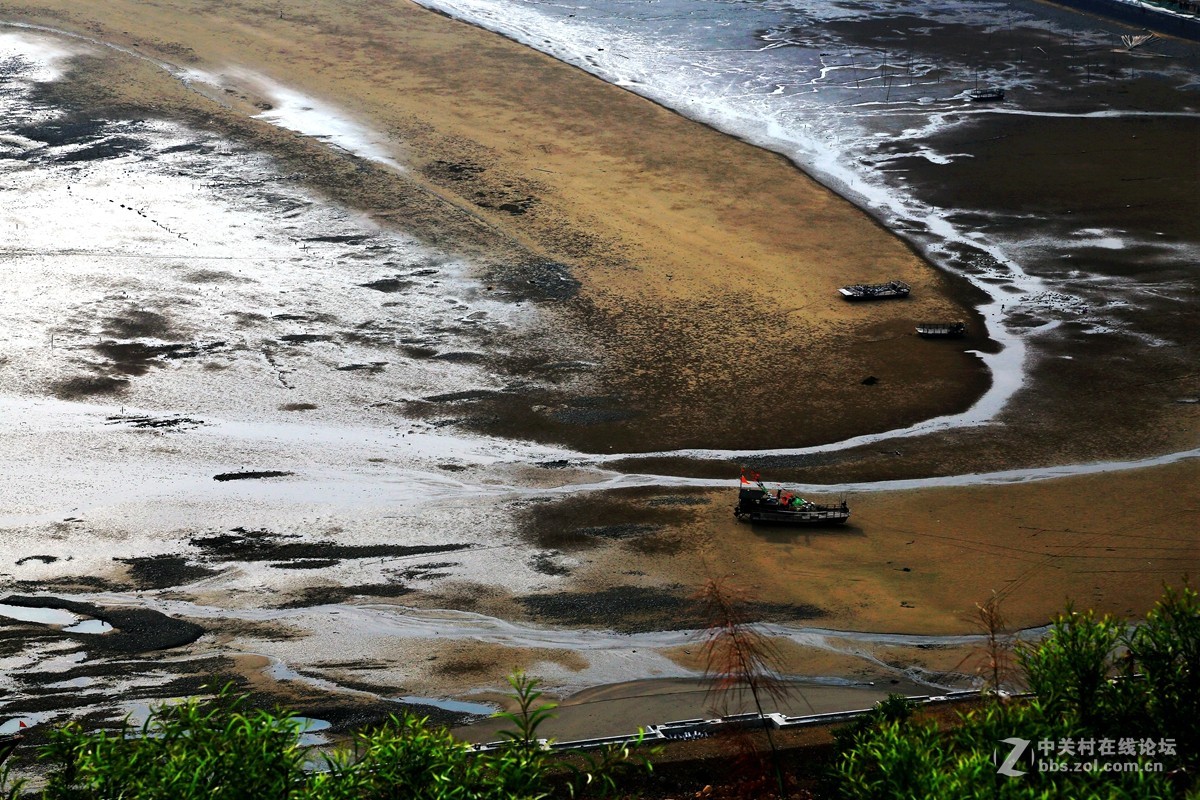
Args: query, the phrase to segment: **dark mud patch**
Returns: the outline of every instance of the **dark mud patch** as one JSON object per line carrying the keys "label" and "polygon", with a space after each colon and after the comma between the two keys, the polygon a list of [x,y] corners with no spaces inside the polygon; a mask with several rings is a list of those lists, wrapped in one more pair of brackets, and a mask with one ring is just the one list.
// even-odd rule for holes
{"label": "dark mud patch", "polygon": [[95,396],[101,396],[119,394],[128,388],[130,382],[127,378],[104,375],[82,375],[54,382],[50,386],[51,393],[56,397],[63,400],[75,400]]}
{"label": "dark mud patch", "polygon": [[[394,345],[397,328],[386,321],[370,320],[357,325],[353,330],[338,331],[338,335],[343,342],[389,348]],[[384,304],[385,308],[390,304]]]}
{"label": "dark mud patch", "polygon": [[86,643],[89,649],[114,653],[136,653],[180,647],[196,641],[206,631],[200,625],[170,617],[155,610],[138,608],[109,608],[90,603],[67,600],[53,597],[35,597],[11,595],[0,602],[20,607],[60,609],[109,623],[115,629],[106,635],[60,634]]}
{"label": "dark mud patch", "polygon": [[337,321],[336,317],[326,314],[309,314],[287,313],[279,313],[271,316],[271,319],[282,321],[287,321],[311,323],[331,323]]}
{"label": "dark mud patch", "polygon": [[656,535],[665,529],[685,526],[696,520],[703,511],[703,506],[651,504],[651,500],[662,499],[661,491],[649,487],[611,491],[533,503],[522,501],[516,507],[517,528],[528,542],[543,550],[561,550],[568,551],[599,546],[606,540],[618,541]]}
{"label": "dark mud patch", "polygon": [[233,318],[238,328],[254,328],[269,318],[264,315],[254,312],[227,312],[224,316],[229,316]]}
{"label": "dark mud patch", "polygon": [[286,562],[310,562],[314,560],[336,561],[369,558],[400,558],[459,551],[471,548],[470,544],[430,545],[344,545],[328,540],[309,542],[296,541],[294,537],[284,537],[268,531],[239,528],[227,533],[191,539],[191,544],[201,550],[207,559],[217,561],[279,562],[274,566],[281,566]]}
{"label": "dark mud patch", "polygon": [[25,138],[40,142],[51,147],[58,147],[84,144],[94,142],[106,136],[110,124],[105,120],[82,118],[72,116],[43,124],[18,126],[14,129],[15,133]]}
{"label": "dark mud patch", "polygon": [[329,335],[321,334],[289,334],[280,337],[280,341],[292,344],[304,344],[318,342],[325,342],[332,341],[333,337]]}
{"label": "dark mud patch", "polygon": [[160,365],[163,360],[189,359],[221,349],[227,344],[223,341],[200,344],[188,343],[149,344],[141,342],[120,342],[106,341],[93,346],[96,352],[109,359],[113,368],[119,373],[131,375],[144,375],[151,366]]}
{"label": "dark mud patch", "polygon": [[359,363],[343,365],[336,368],[337,371],[348,372],[365,372],[369,374],[377,374],[383,372],[389,362],[370,362],[368,363]]}
{"label": "dark mud patch", "polygon": [[339,235],[324,235],[305,237],[302,241],[325,243],[360,244],[365,243],[374,237],[370,234],[341,234]]}
{"label": "dark mud patch", "polygon": [[61,637],[57,630],[0,616],[0,657],[5,658],[17,656],[29,648],[50,644],[60,641]]}
{"label": "dark mud patch", "polygon": [[[682,591],[682,587],[658,588],[631,586],[617,586],[594,592],[525,595],[517,599],[537,621],[576,626],[598,626],[624,633],[695,629],[703,628],[706,623],[690,594]],[[745,612],[752,621],[789,622],[823,617],[824,610],[812,605],[752,603]]]}
{"label": "dark mud patch", "polygon": [[[499,422],[499,417],[495,415],[479,414],[465,416],[439,419],[432,421],[432,426],[436,428],[455,427],[459,427],[473,429],[484,429],[488,426],[494,425]],[[413,409],[410,405],[409,410]]]}
{"label": "dark mud patch", "polygon": [[561,577],[570,575],[572,572],[571,568],[558,562],[557,559],[560,555],[557,551],[540,552],[530,559],[530,566],[536,571],[542,574]]}
{"label": "dark mud patch", "polygon": [[57,161],[68,163],[118,158],[146,150],[149,146],[147,141],[139,138],[123,136],[115,136],[86,146],[57,155]]}
{"label": "dark mud patch", "polygon": [[483,363],[487,361],[487,356],[481,353],[466,351],[449,351],[436,354],[433,359],[452,363],[473,364]]}
{"label": "dark mud patch", "polygon": [[209,621],[211,632],[217,635],[233,638],[244,639],[255,639],[267,641],[295,641],[309,636],[307,632],[298,630],[284,623],[268,621],[256,621],[224,618]]}
{"label": "dark mud patch", "polygon": [[30,555],[16,560],[14,563],[19,566],[35,561],[45,564],[50,564],[58,561],[59,557],[51,555]]}
{"label": "dark mud patch", "polygon": [[61,576],[42,581],[14,581],[10,584],[11,588],[26,592],[120,592],[127,591],[133,588],[131,584],[112,580],[91,575]]}
{"label": "dark mud patch", "polygon": [[606,539],[630,539],[655,533],[662,530],[663,526],[640,523],[625,523],[621,524],[582,528],[576,529],[576,533],[585,536]]}
{"label": "dark mud patch", "polygon": [[214,481],[222,482],[239,480],[260,479],[282,477],[293,475],[294,473],[289,471],[268,470],[264,471],[251,471],[224,473],[212,476]]}
{"label": "dark mud patch", "polygon": [[632,410],[613,408],[607,409],[583,407],[566,407],[553,410],[548,414],[551,418],[560,423],[573,426],[607,424],[622,422],[634,418],[638,414]]}
{"label": "dark mud patch", "polygon": [[272,563],[268,565],[273,568],[299,570],[308,570],[323,569],[336,566],[342,562],[338,559],[299,559],[288,562]]}
{"label": "dark mud patch", "polygon": [[107,319],[102,334],[118,339],[129,339],[146,338],[165,339],[169,337],[173,330],[170,320],[163,315],[143,309],[131,309],[119,316]]}
{"label": "dark mud patch", "polygon": [[461,562],[428,562],[392,572],[396,577],[403,580],[433,580],[448,577],[452,574],[444,570],[462,565]]}
{"label": "dark mud patch", "polygon": [[158,150],[160,154],[194,153],[211,154],[216,150],[212,145],[202,142],[191,142],[182,144],[169,146]]}
{"label": "dark mud patch", "polygon": [[434,348],[418,345],[401,345],[400,351],[410,358],[423,360],[432,358],[437,355],[438,351]]}
{"label": "dark mud patch", "polygon": [[561,302],[575,298],[581,287],[581,283],[571,275],[569,267],[559,262],[546,260],[538,260],[529,263],[518,270],[518,274],[522,276],[528,284],[527,289],[532,299]]}
{"label": "dark mud patch", "polygon": [[511,594],[497,587],[472,581],[457,581],[440,586],[438,592],[424,593],[408,601],[413,605],[425,608],[440,609],[452,608],[461,611],[473,611],[495,616],[500,608],[506,608],[511,598]]}
{"label": "dark mud patch", "polygon": [[323,605],[338,604],[355,597],[374,598],[399,598],[413,593],[413,589],[401,583],[381,583],[344,586],[339,585],[307,587],[278,607],[281,608],[304,608]]}
{"label": "dark mud patch", "polygon": [[145,416],[113,415],[106,417],[106,425],[121,425],[126,427],[138,429],[173,430],[184,430],[193,429],[204,424],[202,421],[186,417],[161,417]]}
{"label": "dark mud patch", "polygon": [[624,544],[625,549],[649,556],[665,556],[676,555],[683,551],[688,543],[685,536],[677,534],[673,535],[659,533],[655,535],[643,536],[631,539]]}
{"label": "dark mud patch", "polygon": [[185,556],[168,554],[154,556],[116,559],[127,566],[128,575],[136,588],[142,590],[171,588],[186,585],[219,574],[219,570],[212,569],[192,563]]}
{"label": "dark mud patch", "polygon": [[360,286],[384,293],[396,293],[411,288],[416,284],[412,281],[393,277],[391,278],[386,278],[362,284]]}
{"label": "dark mud patch", "polygon": [[553,459],[550,460],[535,462],[535,466],[545,469],[564,469],[569,467],[573,464],[571,461],[564,459]]}
{"label": "dark mud patch", "polygon": [[472,401],[491,398],[500,393],[496,390],[466,390],[426,396],[423,400],[427,402],[438,403],[452,403],[466,401]]}
{"label": "dark mud patch", "polygon": [[432,162],[424,167],[423,171],[431,177],[457,181],[469,180],[485,172],[487,167],[468,161],[448,161],[439,159]]}

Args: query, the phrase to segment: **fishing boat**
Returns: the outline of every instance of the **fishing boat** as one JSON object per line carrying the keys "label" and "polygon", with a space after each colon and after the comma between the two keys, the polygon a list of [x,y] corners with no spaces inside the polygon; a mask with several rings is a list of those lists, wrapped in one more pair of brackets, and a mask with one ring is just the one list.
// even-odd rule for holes
{"label": "fishing boat", "polygon": [[961,322],[923,322],[916,325],[916,330],[919,335],[926,338],[962,338],[966,332],[966,325]]}
{"label": "fishing boat", "polygon": [[847,300],[872,300],[907,297],[911,291],[909,285],[901,281],[890,281],[885,283],[875,284],[859,284],[844,286],[839,289],[839,293]]}
{"label": "fishing boat", "polygon": [[998,87],[984,87],[968,91],[968,99],[972,102],[996,102],[1001,101],[1005,98],[1005,93],[1003,89]]}
{"label": "fishing boat", "polygon": [[734,509],[735,519],[742,522],[813,526],[841,524],[848,520],[850,513],[846,501],[836,504],[818,504],[781,489],[772,494],[761,482],[751,483],[743,477],[738,502]]}

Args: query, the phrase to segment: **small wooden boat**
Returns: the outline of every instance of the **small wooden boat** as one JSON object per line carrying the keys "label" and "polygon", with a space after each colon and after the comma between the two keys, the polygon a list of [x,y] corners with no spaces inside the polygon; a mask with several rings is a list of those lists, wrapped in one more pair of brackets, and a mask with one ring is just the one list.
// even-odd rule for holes
{"label": "small wooden boat", "polygon": [[844,286],[839,289],[839,293],[847,300],[872,300],[907,297],[911,291],[909,285],[901,281],[891,281],[886,283],[876,284],[859,284]]}
{"label": "small wooden boat", "polygon": [[928,338],[960,338],[965,335],[966,329],[965,324],[961,322],[925,322],[917,324],[916,331],[920,336]]}

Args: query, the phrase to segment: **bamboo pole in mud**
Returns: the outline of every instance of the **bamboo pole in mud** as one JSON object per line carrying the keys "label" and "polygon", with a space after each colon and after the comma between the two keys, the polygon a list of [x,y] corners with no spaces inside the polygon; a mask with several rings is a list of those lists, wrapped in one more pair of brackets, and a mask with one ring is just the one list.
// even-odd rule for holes
{"label": "bamboo pole in mud", "polygon": [[890,78],[890,52],[885,50],[884,59],[881,68],[883,75],[885,90],[885,103],[890,102],[891,83]]}

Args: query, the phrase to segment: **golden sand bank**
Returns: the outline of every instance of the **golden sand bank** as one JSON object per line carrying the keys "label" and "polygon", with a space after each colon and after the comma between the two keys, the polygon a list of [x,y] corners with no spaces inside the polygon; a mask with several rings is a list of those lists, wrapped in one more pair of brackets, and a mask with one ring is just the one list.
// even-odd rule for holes
{"label": "golden sand bank", "polygon": [[[570,306],[574,334],[591,341],[602,357],[594,391],[619,402],[625,413],[620,423],[569,427],[513,407],[499,410],[510,421],[498,433],[555,439],[599,451],[680,447],[802,445],[888,428],[967,406],[988,383],[978,359],[957,348],[912,348],[912,322],[922,318],[970,319],[963,291],[861,211],[813,181],[776,155],[735,140],[518,44],[399,0],[367,4],[342,0],[220,3],[47,0],[0,6],[2,16],[73,31],[173,66],[217,76],[224,91],[193,82],[190,93],[151,65],[111,52],[91,69],[108,88],[108,102],[238,128],[265,141],[280,135],[249,119],[271,105],[261,77],[333,104],[382,135],[404,172],[353,177],[335,163],[310,171],[309,183],[450,248],[465,248],[482,229],[493,257],[499,240],[567,266],[582,287]],[[866,308],[843,302],[835,291],[842,283],[902,279],[914,287],[910,302]],[[395,201],[405,193],[438,200],[439,209],[426,218]],[[874,391],[860,385],[870,375],[884,382]]]}

